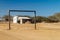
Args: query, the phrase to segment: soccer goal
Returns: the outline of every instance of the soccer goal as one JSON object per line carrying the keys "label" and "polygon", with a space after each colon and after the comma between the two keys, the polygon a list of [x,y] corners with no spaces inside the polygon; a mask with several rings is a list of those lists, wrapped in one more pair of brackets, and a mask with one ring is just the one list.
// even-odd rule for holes
{"label": "soccer goal", "polygon": [[[20,12],[18,13],[23,12],[30,12],[28,13],[32,12],[34,15],[34,28],[36,31],[36,11],[34,10],[9,10],[9,31],[11,28],[11,12]],[[18,19],[20,19],[23,18],[21,19],[26,19],[29,20],[30,18],[25,17],[21,17],[17,18],[17,16],[13,17],[14,19],[13,18],[14,21],[12,22],[16,23]],[[20,20],[21,25],[22,24],[22,20]],[[27,20],[25,20],[25,21],[26,21]],[[19,21],[18,20],[18,22],[19,22]]]}

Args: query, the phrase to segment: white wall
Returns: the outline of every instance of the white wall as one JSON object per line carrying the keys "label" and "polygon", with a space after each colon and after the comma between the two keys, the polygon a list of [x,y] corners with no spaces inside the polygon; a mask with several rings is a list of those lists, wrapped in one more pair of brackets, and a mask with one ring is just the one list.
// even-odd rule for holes
{"label": "white wall", "polygon": [[14,16],[13,19],[13,23],[17,23],[18,19],[18,16]]}
{"label": "white wall", "polygon": [[20,24],[23,24],[23,20],[21,19],[31,19],[27,17],[22,17],[14,16],[13,19],[13,23],[17,23],[18,20],[20,20]]}

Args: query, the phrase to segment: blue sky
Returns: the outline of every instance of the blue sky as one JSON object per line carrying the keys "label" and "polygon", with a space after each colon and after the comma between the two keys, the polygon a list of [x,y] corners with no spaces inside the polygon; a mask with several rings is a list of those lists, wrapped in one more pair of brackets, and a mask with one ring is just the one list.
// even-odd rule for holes
{"label": "blue sky", "polygon": [[[36,10],[38,16],[49,16],[55,14],[53,13],[57,13],[60,12],[60,0],[0,0],[0,16],[2,16],[6,14],[8,14],[8,10],[10,9],[14,9],[17,10],[15,9],[20,10]],[[27,14],[30,15],[31,14],[32,16],[32,13]],[[14,16],[14,13],[10,13],[13,14]],[[16,12],[15,14],[17,14]],[[18,14],[19,14],[19,13],[18,12]],[[21,12],[21,14],[22,14],[22,13]]]}

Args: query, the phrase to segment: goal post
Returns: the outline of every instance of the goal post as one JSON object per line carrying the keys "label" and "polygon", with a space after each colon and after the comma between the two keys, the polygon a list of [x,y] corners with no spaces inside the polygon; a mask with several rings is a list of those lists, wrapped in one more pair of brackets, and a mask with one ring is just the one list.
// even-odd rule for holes
{"label": "goal post", "polygon": [[11,17],[10,19],[11,14],[10,16],[11,12],[33,12],[34,14],[34,19],[35,31],[37,29],[36,26],[36,11],[34,10],[9,10],[9,31],[11,28],[11,22],[10,21]]}

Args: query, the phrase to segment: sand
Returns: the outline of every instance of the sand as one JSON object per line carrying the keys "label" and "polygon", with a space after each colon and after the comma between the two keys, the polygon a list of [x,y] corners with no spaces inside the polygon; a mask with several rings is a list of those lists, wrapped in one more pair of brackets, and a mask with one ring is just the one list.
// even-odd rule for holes
{"label": "sand", "polygon": [[11,35],[10,36],[8,32],[8,34],[4,32],[0,31],[0,40],[21,40]]}
{"label": "sand", "polygon": [[34,24],[21,24],[23,25],[17,24],[11,24],[11,30],[7,30],[8,26],[7,28],[7,24],[0,24],[0,40],[60,40],[60,26],[59,28],[60,24],[60,23],[37,23],[37,30],[34,30]]}

